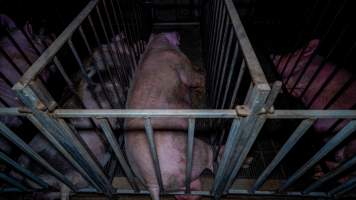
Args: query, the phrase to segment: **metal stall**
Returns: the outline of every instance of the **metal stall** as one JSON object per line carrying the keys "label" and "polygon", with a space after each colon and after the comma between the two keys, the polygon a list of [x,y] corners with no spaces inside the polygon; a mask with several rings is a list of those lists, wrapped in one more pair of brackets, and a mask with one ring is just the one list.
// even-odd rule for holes
{"label": "metal stall", "polygon": [[[73,193],[88,192],[104,194],[108,196],[127,194],[148,194],[147,190],[139,183],[128,164],[118,136],[123,132],[123,121],[128,118],[142,118],[145,122],[145,129],[155,167],[155,171],[162,194],[168,195],[187,194],[210,196],[219,199],[227,195],[276,196],[294,197],[298,196],[331,198],[345,196],[356,186],[354,177],[335,187],[326,191],[318,190],[321,186],[355,165],[355,159],[350,159],[335,170],[300,190],[287,190],[324,157],[356,131],[356,110],[299,110],[291,109],[285,110],[275,109],[274,103],[283,84],[278,81],[270,85],[255,54],[232,0],[204,1],[201,6],[202,15],[200,24],[202,32],[206,78],[208,109],[172,110],[131,110],[124,107],[130,82],[140,56],[144,49],[145,43],[141,30],[145,23],[142,4],[138,1],[92,0],[31,66],[12,88],[25,106],[14,108],[0,108],[0,115],[25,117],[36,126],[41,133],[90,185],[90,188],[77,188],[52,165],[35,152],[31,147],[4,123],[0,123],[0,134],[6,138],[37,162],[61,182],[68,186]],[[150,121],[155,118],[183,118],[189,121],[187,145],[187,156],[186,191],[168,192],[163,188],[154,139],[154,129]],[[273,159],[248,189],[235,183],[239,181],[238,175],[246,158],[255,144],[266,121],[272,119],[298,119],[302,120],[296,129],[287,134],[288,138],[278,151]],[[277,189],[260,189],[272,173],[297,143],[313,125],[317,119],[350,119],[344,127],[292,174],[285,180],[280,180]],[[211,127],[219,131],[219,135],[213,144],[215,160],[214,175],[209,178],[210,183],[200,191],[190,191],[190,185],[192,165],[193,139],[198,128],[198,121],[205,119]],[[85,127],[93,129],[95,133],[102,136],[107,143],[113,160],[117,161],[126,179],[127,187],[112,187],[113,174],[103,169],[79,135],[82,124],[77,121],[85,122]],[[57,90],[47,87],[46,80],[41,80],[41,73],[51,66],[56,68],[67,88],[59,95]],[[47,183],[34,175],[6,155],[1,153],[0,158],[19,172],[41,186],[40,191],[49,187]],[[38,190],[25,185],[8,174],[0,174],[0,179],[12,187],[3,187],[1,192],[28,191]],[[94,106],[86,104],[85,99],[74,89],[77,83],[84,84],[96,103]],[[66,92],[77,101],[77,104],[65,104],[61,99]],[[94,63],[85,59],[96,53],[101,60]],[[224,143],[224,152],[219,160],[217,154]],[[102,91],[101,99],[97,98],[96,87]],[[100,104],[105,101],[105,105]]]}

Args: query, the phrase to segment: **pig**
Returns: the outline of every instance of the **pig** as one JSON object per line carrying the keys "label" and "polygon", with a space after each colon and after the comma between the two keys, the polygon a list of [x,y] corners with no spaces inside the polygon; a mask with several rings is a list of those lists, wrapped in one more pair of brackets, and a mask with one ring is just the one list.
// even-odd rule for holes
{"label": "pig", "polygon": [[[12,85],[16,83],[24,72],[29,68],[29,64],[6,35],[2,37],[0,36],[0,47],[12,60],[18,66],[18,70],[12,65],[2,52],[0,52],[0,107],[18,107],[22,105],[13,90],[11,89]],[[38,57],[38,55],[33,48],[21,30],[19,30],[15,22],[9,17],[3,14],[0,14],[0,25],[2,31],[7,31],[11,35],[28,58],[32,64]],[[26,23],[22,30],[30,37],[33,43],[40,52],[44,51],[45,47],[42,42],[49,44],[52,40],[45,38],[47,39],[42,40],[33,33],[31,24]],[[13,116],[4,116],[0,116],[0,121],[6,124],[7,126],[16,128],[21,126],[23,122],[20,118]],[[12,147],[7,141],[0,137],[0,149],[10,154],[12,151]],[[42,73],[43,80],[48,80],[49,75],[48,71]]]}
{"label": "pig", "polygon": [[[29,144],[31,148],[56,168],[60,172],[65,175],[74,186],[80,189],[88,188],[89,184],[87,182],[65,159],[41,134],[36,134]],[[38,167],[36,163],[31,162],[31,159],[25,155],[21,155],[18,160],[18,163],[33,172],[33,174],[41,178],[56,190],[60,190],[61,193],[55,192],[41,193],[35,194],[35,199],[48,199],[52,200],[57,199],[62,195],[69,195],[69,188],[61,183],[57,179],[43,171],[43,169]],[[80,131],[78,132],[80,136],[93,154],[97,159],[103,168],[108,162],[110,158],[110,154],[107,150],[106,144],[104,142],[98,135],[95,131],[89,130],[85,131]],[[27,184],[36,189],[41,189],[37,185],[29,180],[25,180]],[[19,179],[23,179],[20,175],[15,172],[11,172],[11,174]]]}
{"label": "pig", "polygon": [[[169,33],[152,34],[145,51],[141,57],[139,63],[137,70],[134,75],[133,83],[129,91],[128,100],[126,105],[128,109],[188,109],[192,107],[191,94],[191,88],[204,87],[204,77],[193,70],[191,62],[179,49],[179,33],[171,32]],[[151,121],[154,132],[154,139],[156,146],[162,178],[163,186],[165,191],[182,191],[185,189],[186,153],[187,129],[188,125],[186,119],[174,119],[152,119]],[[159,200],[159,187],[155,173],[153,162],[150,152],[148,142],[145,133],[143,119],[138,119],[134,118],[125,120],[125,132],[124,137],[125,145],[125,149],[130,166],[136,176],[143,182],[150,192],[152,199]],[[192,177],[190,186],[192,190],[198,190],[202,187],[199,177],[204,169],[213,169],[213,154],[211,146],[199,139],[195,138],[194,143],[193,158]],[[179,195],[175,198],[179,200],[188,199],[199,199],[199,196]]]}
{"label": "pig", "polygon": [[[0,53],[0,91],[1,107],[18,107],[22,105],[19,101],[14,92],[11,88],[19,79],[24,72],[29,68],[30,64],[34,62],[39,56],[22,31],[18,29],[14,21],[6,15],[0,14],[0,22],[1,27],[7,31],[11,35],[27,57],[30,63],[22,56],[20,52],[15,46],[10,39],[6,36],[0,39],[0,47],[12,60],[16,65],[18,69],[15,68],[9,61],[1,51]],[[24,32],[28,35],[39,52],[43,52],[46,48],[44,44],[45,42],[47,45],[52,42],[49,38],[41,39],[34,34],[32,30],[32,26],[29,24],[27,22],[23,28]],[[17,118],[1,117],[1,120],[7,125],[15,127],[20,126],[22,122]],[[41,75],[44,81],[49,80],[49,71],[44,70]]]}
{"label": "pig", "polygon": [[[276,55],[273,61],[278,72],[281,76],[283,82],[288,93],[293,96],[300,99],[305,106],[310,105],[310,109],[325,109],[330,100],[331,100],[348,81],[352,81],[350,85],[344,91],[328,109],[352,109],[356,101],[356,82],[351,73],[346,70],[341,68],[336,72],[328,83],[325,88],[321,88],[325,81],[333,72],[336,67],[341,67],[327,61],[302,97],[301,95],[303,90],[304,90],[319,66],[324,60],[323,56],[316,55],[311,61],[299,82],[298,81],[294,90],[292,88],[301,74],[306,64],[315,52],[320,42],[317,38],[309,42],[304,49],[299,49],[292,53],[285,55]],[[317,134],[323,134],[318,137],[326,139],[330,134],[333,135],[347,124],[350,120],[344,120],[340,123],[332,130],[330,130],[338,120],[336,119],[319,119],[312,125]],[[326,165],[331,169],[332,169],[347,158],[351,158],[356,152],[356,149],[353,144],[356,144],[356,140],[351,140],[350,142],[336,151],[335,156],[336,163],[334,162],[328,161]],[[312,102],[311,102],[320,88],[321,90],[319,96]],[[290,77],[289,81],[286,80]]]}

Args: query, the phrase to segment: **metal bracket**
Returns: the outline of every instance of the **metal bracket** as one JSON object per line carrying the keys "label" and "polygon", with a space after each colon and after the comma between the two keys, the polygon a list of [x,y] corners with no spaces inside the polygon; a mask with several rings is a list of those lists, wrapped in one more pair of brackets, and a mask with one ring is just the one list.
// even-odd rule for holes
{"label": "metal bracket", "polygon": [[249,110],[248,106],[244,105],[240,105],[236,106],[236,111],[238,116],[242,117],[246,117],[250,115],[251,113],[250,108]]}

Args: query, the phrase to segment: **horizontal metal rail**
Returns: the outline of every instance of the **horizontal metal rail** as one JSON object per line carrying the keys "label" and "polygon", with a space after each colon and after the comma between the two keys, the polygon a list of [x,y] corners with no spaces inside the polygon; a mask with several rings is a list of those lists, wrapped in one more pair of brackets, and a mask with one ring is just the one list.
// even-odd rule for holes
{"label": "horizontal metal rail", "polygon": [[[53,117],[64,118],[98,117],[101,118],[126,118],[149,117],[166,117],[189,118],[236,118],[238,114],[235,109],[215,109],[217,110],[211,109],[56,109],[52,114]],[[273,113],[261,113],[260,115],[265,117],[269,119],[326,119],[331,118],[348,119],[352,119],[356,118],[356,110],[274,110]]]}

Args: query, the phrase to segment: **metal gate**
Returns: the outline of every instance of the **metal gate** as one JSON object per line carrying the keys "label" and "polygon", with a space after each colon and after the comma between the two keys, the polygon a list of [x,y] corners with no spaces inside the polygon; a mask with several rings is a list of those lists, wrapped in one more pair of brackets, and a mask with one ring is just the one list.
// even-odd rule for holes
{"label": "metal gate", "polygon": [[[207,76],[207,95],[210,109],[172,110],[131,110],[124,107],[131,78],[145,45],[143,37],[139,32],[145,23],[140,2],[134,1],[92,0],[63,32],[31,66],[14,86],[13,89],[25,106],[16,108],[0,108],[0,114],[25,117],[35,125],[49,142],[55,147],[92,187],[88,188],[77,188],[53,166],[45,160],[3,123],[0,123],[0,134],[9,140],[75,193],[83,192],[97,192],[110,196],[114,194],[149,194],[139,184],[131,170],[113,130],[123,131],[123,120],[129,118],[143,118],[145,122],[145,129],[152,154],[158,179],[158,183],[162,183],[153,137],[154,131],[150,119],[155,118],[184,118],[189,120],[187,157],[186,191],[172,192],[165,192],[164,188],[160,188],[163,194],[194,194],[213,197],[219,199],[224,195],[304,196],[332,198],[345,195],[356,186],[354,177],[327,192],[321,192],[317,189],[355,164],[355,157],[302,190],[294,191],[287,190],[326,155],[356,130],[356,110],[282,110],[274,109],[273,105],[282,85],[281,82],[274,82],[271,87],[267,81],[242,24],[232,0],[207,1],[203,2],[201,27],[205,34],[203,35]],[[298,127],[294,130],[273,159],[259,176],[251,188],[246,189],[232,186],[248,154],[267,119],[303,119]],[[317,119],[327,118],[346,119],[352,120],[343,128],[282,184],[278,190],[259,190],[265,181]],[[208,119],[211,124],[223,124],[221,132],[227,136],[223,155],[215,170],[211,188],[201,191],[190,191],[189,187],[191,178],[193,144],[197,120]],[[88,89],[93,88],[93,74],[97,74],[99,81],[95,84],[103,90],[104,97],[110,106],[93,108],[81,107],[63,107],[58,96],[40,80],[40,73],[52,65],[57,68],[72,95],[83,101],[74,89],[75,79],[65,71],[74,68],[81,73],[81,78],[88,84]],[[112,177],[105,173],[78,135],[78,131],[71,123],[74,118],[86,119],[108,142],[114,159],[118,161],[131,188],[113,188],[111,184]],[[1,153],[0,158],[30,179],[39,184],[45,190],[49,187],[47,183],[19,165],[12,159]],[[1,173],[0,178],[14,187],[2,188],[1,192],[16,191],[35,191],[12,177]],[[102,69],[91,66],[82,58],[92,55],[97,50],[103,61]],[[113,85],[111,89],[105,88],[104,76]],[[213,147],[218,150],[222,143],[218,142]],[[83,54],[79,48],[83,48],[87,52]],[[108,53],[109,59],[104,54],[105,49]]]}

